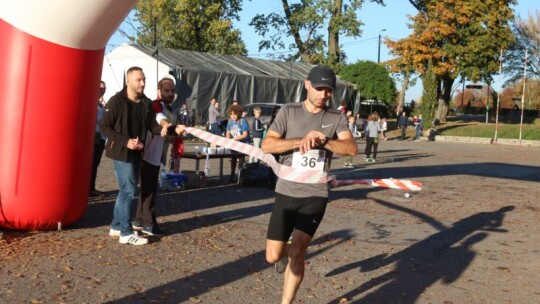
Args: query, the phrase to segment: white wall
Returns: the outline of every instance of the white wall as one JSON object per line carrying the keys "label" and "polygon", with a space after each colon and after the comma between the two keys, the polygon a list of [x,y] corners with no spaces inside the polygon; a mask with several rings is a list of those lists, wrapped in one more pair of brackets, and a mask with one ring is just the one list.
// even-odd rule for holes
{"label": "white wall", "polygon": [[105,94],[105,100],[107,100],[123,88],[124,75],[126,70],[133,66],[138,66],[142,68],[147,80],[146,84],[145,93],[152,100],[156,99],[157,95],[157,81],[169,73],[169,66],[162,63],[157,64],[156,59],[149,56],[133,47],[126,44],[122,44],[104,56],[102,75],[102,80],[107,84],[107,90]]}

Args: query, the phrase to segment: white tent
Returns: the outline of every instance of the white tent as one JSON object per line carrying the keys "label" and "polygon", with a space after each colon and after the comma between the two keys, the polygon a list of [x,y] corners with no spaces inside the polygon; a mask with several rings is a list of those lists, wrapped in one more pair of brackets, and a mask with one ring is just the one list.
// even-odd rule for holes
{"label": "white tent", "polygon": [[[190,112],[205,120],[210,101],[214,97],[220,102],[222,115],[233,100],[237,100],[242,105],[260,102],[280,104],[303,101],[305,97],[304,81],[313,66],[302,62],[288,62],[258,59],[240,56],[222,55],[164,48],[159,49],[135,45],[123,44],[105,55],[102,76],[108,87],[105,97],[107,101],[115,93],[123,88],[124,72],[132,66],[138,66],[142,68],[147,79],[145,93],[150,99],[155,99],[157,94],[157,81],[165,76],[171,76],[176,80],[177,98],[173,107],[177,108],[181,103],[186,103]],[[347,101],[352,109],[357,97],[353,85],[343,81],[338,78],[335,91],[329,102],[330,107],[337,108],[342,100]]]}
{"label": "white tent", "polygon": [[107,100],[123,88],[126,70],[133,66],[137,66],[142,68],[146,77],[146,84],[145,93],[149,98],[153,100],[157,98],[157,83],[160,79],[169,74],[170,67],[143,52],[137,48],[127,44],[123,44],[105,55],[103,63],[102,80],[107,84],[107,90],[105,94],[105,100]]}

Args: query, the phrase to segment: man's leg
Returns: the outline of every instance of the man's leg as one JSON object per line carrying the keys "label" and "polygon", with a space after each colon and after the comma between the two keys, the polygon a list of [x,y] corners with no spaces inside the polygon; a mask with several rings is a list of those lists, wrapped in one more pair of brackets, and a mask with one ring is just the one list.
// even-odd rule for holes
{"label": "man's leg", "polygon": [[289,245],[284,241],[267,240],[266,247],[266,258],[269,263],[274,263],[280,260],[283,255],[288,255],[289,261],[285,271],[283,292],[282,299],[282,303],[292,303],[303,279],[305,267],[305,257],[308,245],[312,237],[309,235],[299,230],[295,230],[292,235],[292,243]]}
{"label": "man's leg", "polygon": [[159,166],[155,166],[143,160],[141,170],[141,177],[140,181],[141,185],[141,190],[136,211],[135,221],[146,228],[149,227],[153,227],[155,223],[155,198],[157,194],[158,188]]}
{"label": "man's leg", "polygon": [[92,164],[91,180],[90,187],[90,196],[98,194],[100,194],[96,192],[95,184],[97,175],[98,168],[102,157],[105,145],[105,141],[104,140],[100,140],[96,143],[94,143],[93,159]]}
{"label": "man's leg", "polygon": [[114,213],[111,227],[116,230],[121,230],[121,236],[131,235],[133,231],[131,224],[131,211],[133,202],[137,194],[137,184],[139,180],[140,168],[140,159],[136,159],[128,158],[128,162],[118,161],[113,161],[118,184],[119,188],[119,192],[117,198],[114,208]]}

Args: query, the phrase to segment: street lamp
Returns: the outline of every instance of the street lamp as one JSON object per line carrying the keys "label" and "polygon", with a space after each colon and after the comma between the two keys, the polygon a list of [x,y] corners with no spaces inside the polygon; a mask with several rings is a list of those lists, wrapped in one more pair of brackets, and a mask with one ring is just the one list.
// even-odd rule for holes
{"label": "street lamp", "polygon": [[380,54],[381,38],[381,32],[386,31],[386,29],[383,29],[379,31],[378,40],[378,58],[377,63],[380,63]]}

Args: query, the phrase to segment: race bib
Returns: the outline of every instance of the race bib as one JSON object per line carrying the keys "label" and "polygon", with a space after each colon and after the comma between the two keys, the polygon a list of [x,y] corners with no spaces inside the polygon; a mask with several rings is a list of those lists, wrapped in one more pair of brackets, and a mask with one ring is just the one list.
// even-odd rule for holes
{"label": "race bib", "polygon": [[293,154],[292,163],[292,167],[296,169],[311,170],[316,170],[323,171],[324,169],[326,150],[321,150],[313,149],[308,151],[304,154],[300,154],[299,150],[297,148]]}

